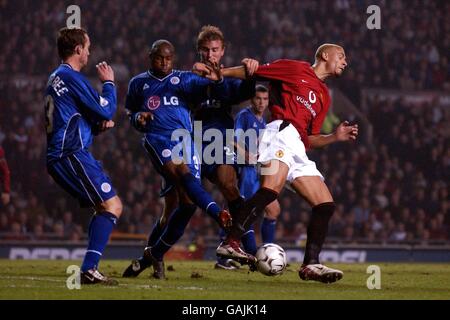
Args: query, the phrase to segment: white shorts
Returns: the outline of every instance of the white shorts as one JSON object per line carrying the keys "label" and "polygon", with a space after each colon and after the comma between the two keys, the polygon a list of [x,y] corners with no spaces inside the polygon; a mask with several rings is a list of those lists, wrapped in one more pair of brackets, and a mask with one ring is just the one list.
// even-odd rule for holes
{"label": "white shorts", "polygon": [[[305,176],[319,176],[323,181],[324,179],[321,173],[317,170],[315,162],[308,159],[304,145],[298,132],[294,126],[290,124],[279,132],[279,128],[283,121],[281,120],[276,120],[269,123],[266,128],[260,139],[258,151],[258,163],[264,163],[273,160],[278,160],[284,162],[289,168],[287,179],[288,182],[291,182],[298,177]],[[270,174],[270,169],[261,169],[263,170],[267,170],[266,173],[262,172],[264,174]]]}

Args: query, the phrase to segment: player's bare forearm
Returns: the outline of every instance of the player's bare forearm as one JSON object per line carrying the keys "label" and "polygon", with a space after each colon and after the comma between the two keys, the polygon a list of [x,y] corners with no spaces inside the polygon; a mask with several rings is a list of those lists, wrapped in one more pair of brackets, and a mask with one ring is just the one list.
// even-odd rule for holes
{"label": "player's bare forearm", "polygon": [[358,124],[350,125],[348,121],[344,121],[337,127],[334,133],[326,135],[320,135],[322,134],[308,136],[311,148],[320,148],[338,141],[353,141],[357,139],[358,133]]}
{"label": "player's bare forearm", "polygon": [[324,135],[318,134],[320,135],[312,135],[308,136],[309,141],[311,148],[321,148],[338,141],[335,133],[331,133],[333,134]]}
{"label": "player's bare forearm", "polygon": [[246,70],[244,66],[236,66],[238,67],[234,67],[226,68],[222,69],[222,76],[227,77],[232,77],[242,79],[244,80],[248,78],[247,77]]}

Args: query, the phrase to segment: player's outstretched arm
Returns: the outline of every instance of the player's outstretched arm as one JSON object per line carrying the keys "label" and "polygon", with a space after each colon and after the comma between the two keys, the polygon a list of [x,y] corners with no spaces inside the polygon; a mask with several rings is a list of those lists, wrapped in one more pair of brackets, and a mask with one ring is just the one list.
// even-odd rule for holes
{"label": "player's outstretched arm", "polygon": [[200,76],[204,77],[213,81],[217,81],[224,77],[232,77],[242,79],[247,79],[246,67],[243,65],[234,67],[218,69],[212,66],[202,63],[198,62],[193,65],[192,72]]}
{"label": "player's outstretched arm", "polygon": [[227,77],[232,77],[242,79],[244,80],[247,79],[246,67],[242,65],[243,66],[239,66],[227,68],[222,69],[222,76]]}
{"label": "player's outstretched arm", "polygon": [[244,58],[241,62],[245,68],[246,70],[247,75],[250,77],[256,72],[259,66],[259,61],[249,58]]}
{"label": "player's outstretched arm", "polygon": [[349,121],[345,121],[340,124],[332,134],[324,135],[318,134],[320,135],[312,135],[308,136],[309,141],[312,148],[320,148],[338,141],[352,141],[356,140],[358,133],[358,124],[353,125],[349,125]]}

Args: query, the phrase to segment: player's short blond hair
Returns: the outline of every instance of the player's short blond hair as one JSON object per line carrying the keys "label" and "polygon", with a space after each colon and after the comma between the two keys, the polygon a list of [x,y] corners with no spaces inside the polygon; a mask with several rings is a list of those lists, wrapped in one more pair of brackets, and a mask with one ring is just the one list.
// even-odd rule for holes
{"label": "player's short blond hair", "polygon": [[225,47],[225,42],[224,37],[222,32],[218,27],[211,25],[204,25],[198,35],[197,40],[197,50],[199,50],[202,45],[206,42],[217,40],[221,41],[222,42],[222,46]]}
{"label": "player's short blond hair", "polygon": [[327,43],[320,45],[316,51],[315,56],[315,58],[316,62],[320,60],[322,60],[322,54],[326,51],[331,48],[338,48],[344,50],[342,46],[335,44],[330,43]]}

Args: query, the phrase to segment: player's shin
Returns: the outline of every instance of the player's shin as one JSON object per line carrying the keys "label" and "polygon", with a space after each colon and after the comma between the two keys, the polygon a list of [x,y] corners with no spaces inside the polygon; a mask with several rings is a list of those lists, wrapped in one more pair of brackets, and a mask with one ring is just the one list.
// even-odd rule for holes
{"label": "player's shin", "polygon": [[199,180],[190,173],[184,175],[181,179],[182,186],[183,186],[185,191],[188,195],[191,200],[208,214],[220,224],[219,218],[220,208],[210,195],[202,186]]}
{"label": "player's shin", "polygon": [[97,269],[99,261],[108,241],[110,235],[113,229],[117,222],[117,217],[113,214],[109,212],[105,211],[103,212],[97,213],[93,216],[89,226],[89,241],[87,251],[85,256],[81,267],[81,271],[84,272],[91,269]]}
{"label": "player's shin", "polygon": [[236,199],[228,202],[228,207],[230,211],[231,216],[233,217],[237,215],[239,210],[245,202],[244,198],[243,197],[239,197]]}
{"label": "player's shin", "polygon": [[197,207],[191,204],[181,204],[174,212],[169,219],[169,220],[163,233],[156,243],[153,245],[151,250],[152,254],[156,259],[161,260],[166,252],[181,238],[184,233],[184,231],[192,216],[195,212]]}
{"label": "player's shin", "polygon": [[246,201],[239,211],[238,215],[233,221],[233,225],[230,232],[229,237],[232,239],[240,239],[245,232],[247,230],[251,227],[256,220],[264,214],[264,210],[266,206],[278,198],[278,193],[270,189],[264,188],[260,188],[250,199]]}
{"label": "player's shin", "polygon": [[275,242],[276,220],[271,219],[267,218],[264,218],[262,223],[261,226],[261,230],[262,242],[265,243],[275,243]]}
{"label": "player's shin", "polygon": [[257,250],[255,236],[253,228],[251,228],[245,232],[241,239],[242,244],[244,251],[252,255],[255,255]]}
{"label": "player's shin", "polygon": [[307,233],[307,239],[304,259],[303,263],[304,265],[313,264],[319,264],[319,255],[326,237],[328,231],[328,227],[329,221],[334,212],[335,208],[334,202],[327,202],[318,205],[312,208],[312,214],[310,222],[308,226]]}

